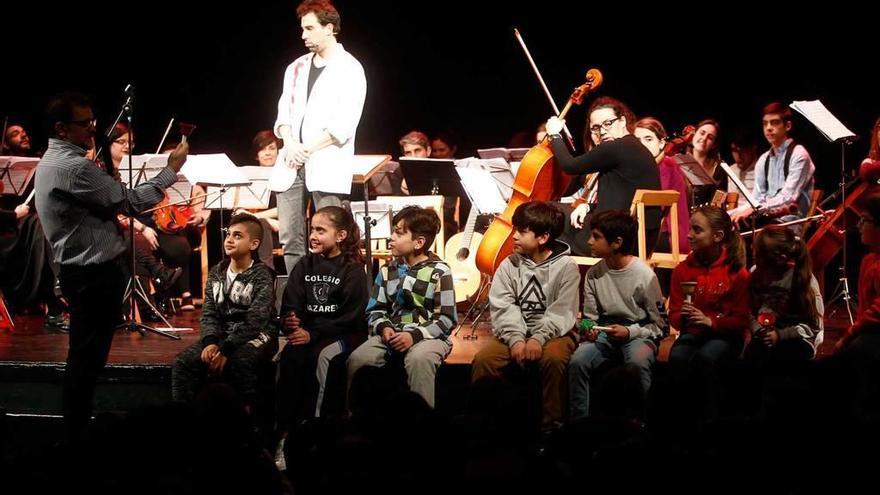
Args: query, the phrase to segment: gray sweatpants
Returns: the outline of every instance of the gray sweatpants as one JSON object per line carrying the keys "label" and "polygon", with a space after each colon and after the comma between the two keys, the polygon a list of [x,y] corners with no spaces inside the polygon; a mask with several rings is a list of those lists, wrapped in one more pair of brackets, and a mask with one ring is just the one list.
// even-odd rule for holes
{"label": "gray sweatpants", "polygon": [[[452,348],[451,343],[443,340],[435,339],[427,339],[419,342],[406,351],[404,365],[407,375],[410,390],[422,396],[431,408],[435,406],[435,378],[437,370]],[[390,357],[389,348],[382,340],[381,336],[376,335],[371,337],[352,352],[347,361],[348,377],[348,387],[350,388],[355,373],[364,366],[383,367]]]}

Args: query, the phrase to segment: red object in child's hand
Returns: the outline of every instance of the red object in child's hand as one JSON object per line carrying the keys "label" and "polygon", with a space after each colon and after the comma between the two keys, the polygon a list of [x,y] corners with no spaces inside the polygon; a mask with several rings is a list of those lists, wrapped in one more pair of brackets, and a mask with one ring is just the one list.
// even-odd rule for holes
{"label": "red object in child's hand", "polygon": [[763,327],[771,327],[775,325],[776,317],[775,313],[766,312],[768,313],[759,313],[757,320],[759,324]]}

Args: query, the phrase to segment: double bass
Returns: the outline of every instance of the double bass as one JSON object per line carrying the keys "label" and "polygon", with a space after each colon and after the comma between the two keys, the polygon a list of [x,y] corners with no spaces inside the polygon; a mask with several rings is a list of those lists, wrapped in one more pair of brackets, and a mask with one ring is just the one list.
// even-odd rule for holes
{"label": "double bass", "polygon": [[[513,250],[513,238],[514,228],[511,221],[514,212],[520,205],[532,201],[546,201],[559,198],[567,189],[572,177],[564,172],[556,163],[548,137],[545,137],[541,142],[529,150],[523,158],[512,187],[512,195],[503,213],[495,218],[484,235],[476,255],[476,264],[481,272],[492,275],[500,264]],[[563,120],[572,106],[581,104],[586,95],[600,86],[603,80],[601,72],[596,69],[590,69],[586,75],[586,81],[574,90],[565,106],[557,117]]]}

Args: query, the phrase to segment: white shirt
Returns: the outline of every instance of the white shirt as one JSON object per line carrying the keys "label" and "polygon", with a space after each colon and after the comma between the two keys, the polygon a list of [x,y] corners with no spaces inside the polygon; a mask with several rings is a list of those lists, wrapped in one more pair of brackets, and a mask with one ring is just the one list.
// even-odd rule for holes
{"label": "white shirt", "polygon": [[361,64],[339,44],[318,78],[309,95],[307,86],[314,53],[303,55],[288,66],[285,72],[282,92],[278,105],[278,112],[274,128],[275,134],[280,137],[279,129],[283,125],[289,125],[294,138],[301,136],[305,143],[313,142],[326,130],[336,142],[312,153],[305,165],[305,177],[307,190],[341,194],[349,194],[351,189],[355,135],[361,116],[366,94],[366,80]]}

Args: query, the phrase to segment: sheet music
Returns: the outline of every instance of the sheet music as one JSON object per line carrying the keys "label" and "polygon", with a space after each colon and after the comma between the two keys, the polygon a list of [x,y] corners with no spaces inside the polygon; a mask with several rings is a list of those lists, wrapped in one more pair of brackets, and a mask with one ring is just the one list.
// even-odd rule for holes
{"label": "sheet music", "polygon": [[367,179],[376,171],[377,167],[383,165],[392,158],[388,155],[354,155],[352,158],[352,169],[353,175],[365,177]]}
{"label": "sheet music", "polygon": [[519,162],[508,162],[502,158],[498,158],[480,159],[471,157],[459,160],[455,162],[457,168],[466,168],[487,170],[496,182],[501,194],[505,201],[509,200],[512,194],[512,188],[515,181],[515,172],[512,168],[513,164],[519,165]]}
{"label": "sheet music", "polygon": [[221,195],[220,192],[221,188],[210,186],[206,188],[206,200],[204,208],[209,209],[235,209],[238,191],[238,187],[232,187],[226,188],[225,192]]}
{"label": "sheet music", "polygon": [[[371,239],[387,239],[391,237],[391,219],[393,215],[392,208],[388,203],[376,200],[378,201],[369,201],[369,213],[372,220],[375,221],[375,225],[370,228]],[[363,202],[352,202],[350,206],[353,217],[361,231],[361,239],[365,239],[365,224],[364,220],[365,212],[365,206]]]}
{"label": "sheet music", "polygon": [[230,160],[225,153],[215,154],[189,155],[180,172],[194,185],[199,183],[216,185],[233,186],[247,185],[251,183],[237,166]]}
{"label": "sheet music", "polygon": [[478,149],[477,152],[478,156],[483,159],[501,158],[507,162],[520,161],[531,148],[510,148],[496,147],[498,148]]}
{"label": "sheet music", "polygon": [[463,187],[468,194],[474,206],[480,214],[490,214],[503,212],[507,206],[507,202],[504,199],[498,186],[491,173],[487,170],[472,168],[456,168],[462,182]]}
{"label": "sheet music", "polygon": [[[248,166],[238,167],[252,183],[250,185],[237,187],[236,208],[242,208],[262,210],[268,209],[270,199],[269,178],[272,173],[272,167]],[[226,198],[224,198],[224,205],[226,202]]]}
{"label": "sheet music", "polygon": [[19,195],[23,194],[36,169],[39,159],[31,157],[20,157],[4,156],[0,158],[0,175],[2,175],[3,191],[3,195]]}
{"label": "sheet music", "polygon": [[700,186],[709,185],[718,186],[717,182],[708,174],[699,162],[689,155],[676,155],[672,157],[675,160],[685,177],[692,186]]}
{"label": "sheet music", "polygon": [[167,166],[168,154],[141,154],[143,155],[124,156],[120,162],[118,171],[123,184],[128,185],[129,175],[129,164],[130,162],[135,186],[139,185],[153,178],[157,175]]}
{"label": "sheet music", "polygon": [[21,163],[30,163],[32,162],[35,167],[40,160],[40,158],[34,157],[10,156],[0,156],[0,167],[4,167],[8,165],[15,166]]}
{"label": "sheet music", "polygon": [[192,191],[193,187],[185,177],[181,177],[179,176],[177,181],[168,188],[166,190],[170,203],[175,203],[190,199],[192,195]]}
{"label": "sheet music", "polygon": [[725,172],[729,178],[736,186],[741,196],[746,199],[746,200],[752,208],[756,208],[758,204],[757,200],[753,197],[748,189],[742,182],[736,173],[731,169],[729,165],[722,161],[719,165]]}
{"label": "sheet music", "polygon": [[829,111],[820,100],[814,100],[810,101],[794,101],[789,106],[805,117],[809,121],[831,142],[835,142],[841,139],[854,138],[855,134],[845,127],[842,122]]}

